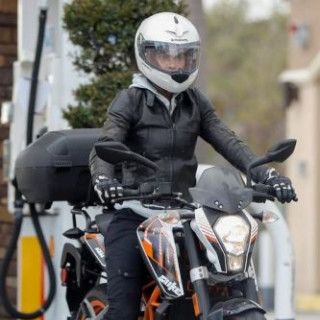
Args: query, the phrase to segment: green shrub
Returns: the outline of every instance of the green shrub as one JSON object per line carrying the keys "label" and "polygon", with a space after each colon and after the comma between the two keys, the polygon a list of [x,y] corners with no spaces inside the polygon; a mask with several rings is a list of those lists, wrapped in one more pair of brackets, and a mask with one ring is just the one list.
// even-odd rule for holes
{"label": "green shrub", "polygon": [[74,93],[77,106],[69,105],[63,113],[64,118],[66,119],[73,128],[90,128],[101,127],[106,119],[106,114],[107,108],[115,96],[117,92],[123,88],[128,86],[131,82],[132,75],[130,71],[114,71],[93,78],[90,83],[82,85],[76,89]]}
{"label": "green shrub", "polygon": [[76,104],[69,105],[62,115],[73,128],[88,127],[100,127],[106,119],[106,112],[109,105],[119,90],[126,87],[130,84],[132,75],[135,71],[134,46],[134,37],[136,30],[143,19],[157,12],[170,11],[186,15],[186,8],[182,1],[168,0],[74,0],[70,3],[65,5],[63,21],[64,27],[68,32],[71,42],[78,47],[77,53],[73,53],[73,62],[78,70],[92,76],[89,83],[81,86],[74,91]]}

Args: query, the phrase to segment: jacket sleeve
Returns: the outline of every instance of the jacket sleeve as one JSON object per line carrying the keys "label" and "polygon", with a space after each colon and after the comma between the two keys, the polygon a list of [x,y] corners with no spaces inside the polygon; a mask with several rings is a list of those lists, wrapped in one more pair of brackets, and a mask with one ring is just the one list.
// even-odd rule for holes
{"label": "jacket sleeve", "polygon": [[[195,91],[198,97],[198,103],[200,110],[201,121],[200,136],[207,142],[212,145],[217,152],[218,152],[236,168],[244,173],[246,172],[246,167],[248,163],[257,158],[246,144],[232,131],[219,119],[213,107],[207,98],[198,90]],[[266,166],[260,166],[252,170],[252,177],[255,182],[261,182],[265,180],[266,172],[269,168]]]}
{"label": "jacket sleeve", "polygon": [[[108,109],[107,118],[102,129],[102,133],[98,141],[101,142],[113,141],[124,142],[130,129],[132,121],[132,102],[128,90],[122,90],[116,97],[113,101]],[[90,154],[89,163],[92,179],[94,182],[99,175],[103,175],[109,178],[114,177],[114,165],[113,165],[102,160],[97,156],[94,147]]]}

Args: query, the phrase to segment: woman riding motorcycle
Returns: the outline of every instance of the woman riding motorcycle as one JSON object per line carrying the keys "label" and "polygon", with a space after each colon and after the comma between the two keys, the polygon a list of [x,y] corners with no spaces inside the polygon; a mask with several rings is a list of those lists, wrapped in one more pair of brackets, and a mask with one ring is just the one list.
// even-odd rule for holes
{"label": "woman riding motorcycle", "polygon": [[[185,199],[191,199],[187,189],[195,185],[195,175],[197,167],[197,160],[194,153],[198,135],[207,142],[236,168],[244,172],[247,164],[256,157],[244,142],[221,121],[207,98],[193,84],[199,71],[200,43],[199,35],[193,24],[183,16],[168,12],[162,12],[143,20],[136,33],[135,40],[135,54],[137,66],[141,73],[134,75],[132,83],[128,89],[120,91],[108,109],[107,118],[99,141],[118,141],[123,143],[131,150],[151,160],[161,168],[157,178],[159,182],[170,182],[170,192],[180,192]],[[137,320],[139,312],[142,286],[145,272],[145,266],[139,253],[136,232],[137,227],[145,218],[135,213],[129,206],[117,211],[105,236],[107,273],[108,277],[107,288],[109,307],[104,320]],[[115,177],[114,166],[99,159],[93,149],[90,156],[90,167],[95,189],[102,203],[107,204],[113,199],[122,196],[124,186],[136,187],[145,182],[151,183],[156,181],[155,172],[138,163],[127,162],[122,165],[121,183]],[[278,201],[289,202],[297,196],[289,178],[280,175],[275,169],[261,166],[253,170],[253,180],[273,186],[276,190]]]}

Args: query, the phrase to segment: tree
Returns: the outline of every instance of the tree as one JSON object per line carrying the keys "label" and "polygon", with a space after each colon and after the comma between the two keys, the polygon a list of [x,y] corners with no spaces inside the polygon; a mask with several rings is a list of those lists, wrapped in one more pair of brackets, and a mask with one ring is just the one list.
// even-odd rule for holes
{"label": "tree", "polygon": [[74,64],[78,70],[87,74],[90,78],[89,83],[81,86],[74,92],[77,104],[68,106],[63,115],[72,127],[101,127],[106,118],[106,113],[108,106],[119,90],[128,86],[131,80],[132,75],[136,69],[134,55],[134,38],[136,30],[143,19],[157,12],[169,11],[186,14],[186,7],[182,1],[168,0],[74,0],[65,6],[63,19],[64,27],[68,31],[71,42],[78,47],[78,51],[73,54]]}
{"label": "tree", "polygon": [[223,1],[218,5],[207,15],[208,33],[208,67],[209,94],[220,115],[252,148],[255,152],[261,154],[284,134],[283,126],[284,120],[284,113],[277,77],[285,69],[286,51],[286,17],[276,11],[269,19],[251,22],[246,19],[246,1]]}

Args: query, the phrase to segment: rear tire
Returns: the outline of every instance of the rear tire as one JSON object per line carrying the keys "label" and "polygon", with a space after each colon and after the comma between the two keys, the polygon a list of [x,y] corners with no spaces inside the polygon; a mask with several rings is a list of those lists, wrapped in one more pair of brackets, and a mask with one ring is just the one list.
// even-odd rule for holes
{"label": "rear tire", "polygon": [[87,315],[89,316],[93,319],[101,312],[106,308],[108,304],[107,299],[106,288],[106,284],[100,284],[89,291],[81,303],[76,317],[75,320],[85,320]]}

